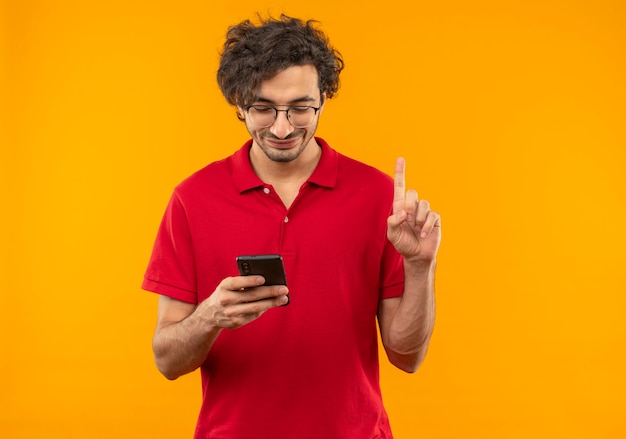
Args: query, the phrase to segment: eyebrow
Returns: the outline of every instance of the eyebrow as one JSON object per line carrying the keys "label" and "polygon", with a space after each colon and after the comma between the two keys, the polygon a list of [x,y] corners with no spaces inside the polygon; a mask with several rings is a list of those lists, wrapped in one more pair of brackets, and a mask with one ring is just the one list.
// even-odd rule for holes
{"label": "eyebrow", "polygon": [[312,97],[308,95],[304,95],[304,96],[294,99],[293,99],[285,104],[276,104],[276,102],[270,99],[260,96],[256,96],[254,100],[254,102],[264,103],[278,105],[289,105],[297,103],[306,102],[313,102],[317,100],[317,99]]}

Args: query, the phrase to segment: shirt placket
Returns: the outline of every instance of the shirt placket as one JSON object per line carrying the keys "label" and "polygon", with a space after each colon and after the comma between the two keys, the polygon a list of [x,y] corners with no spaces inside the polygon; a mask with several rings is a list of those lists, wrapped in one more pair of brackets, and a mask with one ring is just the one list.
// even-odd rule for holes
{"label": "shirt placket", "polygon": [[275,205],[280,216],[278,218],[280,231],[279,229],[279,237],[278,248],[281,253],[285,251],[291,253],[295,251],[295,249],[286,247],[285,245],[288,241],[289,233],[291,228],[289,224],[293,216],[295,208],[304,194],[309,188],[308,184],[304,183],[295,199],[289,208],[286,208],[283,202],[271,185],[264,185],[262,189],[263,193],[270,198]]}

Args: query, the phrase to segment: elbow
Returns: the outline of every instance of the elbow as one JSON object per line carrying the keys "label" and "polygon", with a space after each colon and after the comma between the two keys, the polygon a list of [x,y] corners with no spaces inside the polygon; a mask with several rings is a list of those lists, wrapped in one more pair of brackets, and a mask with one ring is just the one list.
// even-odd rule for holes
{"label": "elbow", "polygon": [[426,354],[426,348],[424,347],[416,351],[404,351],[395,349],[389,346],[384,346],[389,360],[394,366],[403,371],[410,374],[414,374],[419,369],[425,358]]}
{"label": "elbow", "polygon": [[167,379],[171,381],[175,380],[184,374],[177,365],[172,359],[167,350],[160,347],[155,343],[153,343],[153,349],[154,361],[157,368],[160,373]]}
{"label": "elbow", "polygon": [[176,372],[164,359],[160,358],[155,355],[154,361],[157,368],[160,373],[167,379],[171,381],[175,380],[181,376],[181,374]]}
{"label": "elbow", "polygon": [[419,366],[415,365],[406,366],[400,365],[396,365],[396,367],[397,367],[404,372],[410,374],[414,374],[419,368]]}
{"label": "elbow", "polygon": [[423,356],[418,354],[404,355],[397,354],[389,357],[392,364],[399,369],[409,374],[413,374],[417,372],[421,365],[423,361]]}
{"label": "elbow", "polygon": [[397,368],[409,374],[413,374],[417,372],[422,364],[425,357],[425,355],[420,352],[418,353],[407,356],[403,356],[405,357],[393,364],[397,367]]}
{"label": "elbow", "polygon": [[174,373],[173,373],[169,371],[159,368],[159,370],[161,373],[167,380],[172,381],[176,380],[177,379],[182,375]]}
{"label": "elbow", "polygon": [[428,331],[422,340],[415,341],[413,337],[409,338],[405,337],[387,337],[383,339],[383,344],[389,360],[394,366],[403,371],[412,374],[416,372],[423,362],[426,356],[430,342],[430,338],[432,331]]}
{"label": "elbow", "polygon": [[162,359],[155,357],[155,363],[157,368],[162,375],[168,380],[173,381],[177,379],[184,374],[172,367],[167,362]]}

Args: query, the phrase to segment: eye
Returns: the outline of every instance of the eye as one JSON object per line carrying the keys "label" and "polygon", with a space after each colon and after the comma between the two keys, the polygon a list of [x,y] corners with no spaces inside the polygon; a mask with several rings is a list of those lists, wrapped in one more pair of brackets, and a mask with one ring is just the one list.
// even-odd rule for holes
{"label": "eye", "polygon": [[260,114],[269,114],[274,112],[274,111],[273,107],[267,106],[252,106],[251,108],[256,112]]}
{"label": "eye", "polygon": [[296,115],[299,114],[306,114],[309,110],[312,107],[306,106],[298,106],[294,107],[290,107],[289,111],[294,114]]}

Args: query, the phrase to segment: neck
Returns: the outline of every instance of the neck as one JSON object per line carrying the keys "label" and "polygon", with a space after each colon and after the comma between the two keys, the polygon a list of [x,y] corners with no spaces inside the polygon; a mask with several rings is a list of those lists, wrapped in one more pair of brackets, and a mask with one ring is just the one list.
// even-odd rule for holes
{"label": "neck", "polygon": [[302,185],[305,183],[314,171],[321,157],[321,149],[314,139],[311,140],[297,158],[288,162],[280,162],[272,160],[264,153],[258,145],[253,145],[250,151],[250,157],[253,168],[261,180],[266,183],[271,185],[283,202],[286,208],[289,208],[296,198]]}
{"label": "neck", "polygon": [[250,159],[254,170],[261,180],[268,184],[275,185],[295,184],[299,187],[303,183],[311,176],[317,166],[321,157],[321,148],[317,143],[313,137],[299,156],[294,160],[287,162],[282,162],[271,160],[257,145],[253,144],[250,153]]}

